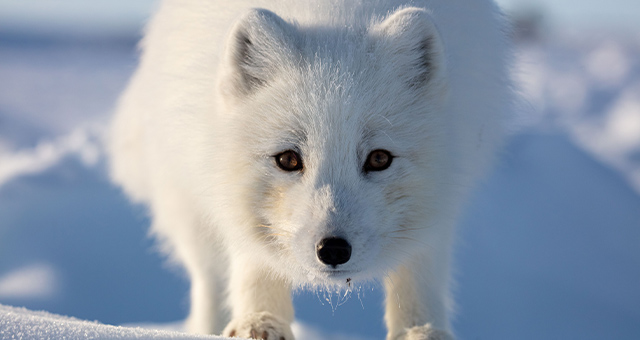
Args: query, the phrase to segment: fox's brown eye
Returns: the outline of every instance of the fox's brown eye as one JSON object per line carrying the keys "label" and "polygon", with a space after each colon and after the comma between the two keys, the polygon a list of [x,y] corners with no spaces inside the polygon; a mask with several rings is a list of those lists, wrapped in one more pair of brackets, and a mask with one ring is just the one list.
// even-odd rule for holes
{"label": "fox's brown eye", "polygon": [[303,165],[302,160],[299,154],[291,150],[287,150],[275,156],[276,162],[279,167],[283,170],[288,171],[296,171],[301,170]]}
{"label": "fox's brown eye", "polygon": [[380,150],[375,150],[370,153],[367,158],[366,162],[364,166],[364,172],[375,171],[381,171],[387,169],[391,164],[393,158],[389,151],[378,149]]}

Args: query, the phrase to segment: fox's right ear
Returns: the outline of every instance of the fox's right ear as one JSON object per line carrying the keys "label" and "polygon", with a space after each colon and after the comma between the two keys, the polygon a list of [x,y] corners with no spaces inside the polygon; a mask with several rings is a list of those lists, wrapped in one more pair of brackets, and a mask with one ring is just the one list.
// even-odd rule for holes
{"label": "fox's right ear", "polygon": [[225,96],[243,97],[250,94],[260,87],[264,86],[279,73],[293,63],[299,54],[297,46],[298,34],[294,26],[286,22],[274,13],[264,9],[251,9],[239,19],[233,28],[227,44],[223,62],[222,73],[220,88]]}

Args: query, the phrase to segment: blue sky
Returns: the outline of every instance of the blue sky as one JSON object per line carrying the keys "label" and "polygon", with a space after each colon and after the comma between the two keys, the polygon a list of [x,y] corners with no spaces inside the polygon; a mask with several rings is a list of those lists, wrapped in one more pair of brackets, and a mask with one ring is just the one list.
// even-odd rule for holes
{"label": "blue sky", "polygon": [[[13,28],[23,28],[50,31],[77,32],[78,27],[82,27],[84,32],[137,32],[141,24],[151,11],[157,0],[90,0],[1,0],[0,5],[0,29]],[[608,1],[596,0],[497,0],[506,9],[527,7],[541,10],[547,23],[553,27],[581,29],[603,28],[628,31],[640,35],[640,0],[612,0]]]}

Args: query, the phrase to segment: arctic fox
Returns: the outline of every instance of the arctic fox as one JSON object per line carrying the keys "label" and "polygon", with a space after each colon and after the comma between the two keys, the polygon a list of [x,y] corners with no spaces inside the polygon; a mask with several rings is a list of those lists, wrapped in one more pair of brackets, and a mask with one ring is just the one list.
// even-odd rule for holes
{"label": "arctic fox", "polygon": [[448,315],[453,306],[449,293],[452,234],[465,194],[490,164],[503,136],[504,117],[510,111],[509,54],[503,17],[491,0],[410,0],[242,1],[164,0],[146,30],[140,65],[123,95],[110,132],[111,175],[133,200],[149,206],[153,231],[171,258],[184,266],[191,279],[191,309],[188,321],[189,331],[266,339],[294,339],[290,327],[294,314],[290,295],[293,288],[348,288],[376,279],[384,284],[387,297],[385,317],[389,339],[453,339]]}

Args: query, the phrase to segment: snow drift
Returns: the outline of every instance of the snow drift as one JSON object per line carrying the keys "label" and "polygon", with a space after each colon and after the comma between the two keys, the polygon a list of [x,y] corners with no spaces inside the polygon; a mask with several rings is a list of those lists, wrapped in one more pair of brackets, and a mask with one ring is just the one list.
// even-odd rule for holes
{"label": "snow drift", "polygon": [[134,327],[113,326],[71,318],[45,312],[30,311],[26,309],[0,305],[0,339],[228,339],[222,337],[197,335],[161,330],[153,330]]}

